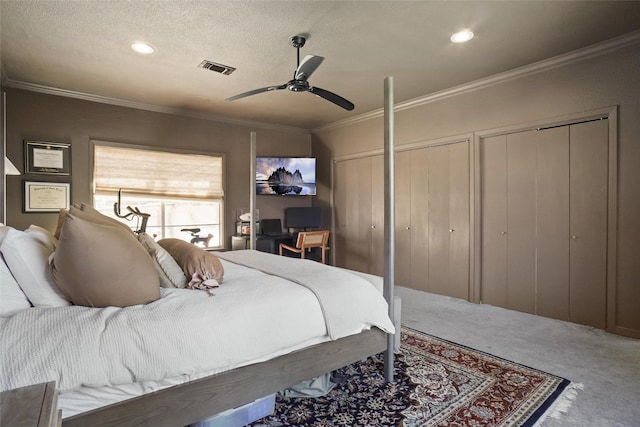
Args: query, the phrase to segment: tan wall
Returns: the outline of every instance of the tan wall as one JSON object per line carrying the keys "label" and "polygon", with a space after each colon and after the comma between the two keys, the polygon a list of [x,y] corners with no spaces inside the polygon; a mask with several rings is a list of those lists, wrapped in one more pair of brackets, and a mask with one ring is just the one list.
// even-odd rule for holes
{"label": "tan wall", "polygon": [[[249,152],[250,131],[257,131],[256,155],[287,156],[307,156],[311,154],[311,137],[309,132],[292,129],[262,129],[123,107],[8,88],[6,92],[7,134],[7,155],[20,170],[24,171],[23,141],[27,139],[41,141],[64,142],[72,144],[72,161],[71,192],[72,202],[89,202],[91,198],[90,167],[90,139],[149,146],[222,153],[226,155],[225,232],[224,244],[230,248],[230,236],[234,233],[235,208],[249,208],[250,175]],[[23,175],[19,176],[7,176],[7,224],[20,229],[36,224],[54,230],[58,214],[42,213],[23,213],[22,180],[65,180],[42,175]],[[296,197],[258,196],[256,203],[261,218],[283,218],[285,206],[310,206],[312,202],[310,197]]]}
{"label": "tan wall", "polygon": [[[636,44],[606,54],[497,84],[401,111],[395,112],[395,143],[399,145],[435,139],[540,120],[618,105],[619,109],[618,133],[618,228],[616,304],[617,308],[616,327],[619,333],[640,337],[640,116],[640,47]],[[332,158],[383,148],[383,120],[381,116],[345,126],[314,130],[313,135],[313,149],[321,164],[329,165]],[[321,186],[315,203],[329,205],[331,194],[329,187]],[[318,179],[330,180],[328,167]],[[395,81],[396,86],[402,85],[402,81]]]}

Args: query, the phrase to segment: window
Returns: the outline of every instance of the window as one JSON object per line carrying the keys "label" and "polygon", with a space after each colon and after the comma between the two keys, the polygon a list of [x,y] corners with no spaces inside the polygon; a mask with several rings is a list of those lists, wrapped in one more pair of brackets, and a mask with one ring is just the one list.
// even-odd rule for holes
{"label": "window", "polygon": [[[93,198],[95,208],[106,215],[117,218],[113,208],[121,189],[121,216],[129,213],[126,206],[130,206],[150,215],[146,229],[147,233],[159,239],[172,237],[190,241],[195,237],[206,238],[211,234],[211,238],[208,242],[208,247],[220,247],[222,243],[223,184],[223,157],[219,155],[199,154],[161,151],[94,142],[94,185]],[[141,225],[133,216],[130,226],[136,231]],[[185,228],[201,228],[200,232],[192,234],[181,230]]]}

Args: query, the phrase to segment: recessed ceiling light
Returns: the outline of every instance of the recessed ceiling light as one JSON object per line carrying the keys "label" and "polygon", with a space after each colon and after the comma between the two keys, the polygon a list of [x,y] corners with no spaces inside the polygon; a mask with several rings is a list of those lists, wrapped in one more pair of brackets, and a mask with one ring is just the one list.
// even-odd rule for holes
{"label": "recessed ceiling light", "polygon": [[451,41],[455,43],[462,43],[466,42],[470,40],[474,37],[474,33],[471,31],[467,29],[464,30],[456,33],[451,36]]}
{"label": "recessed ceiling light", "polygon": [[154,52],[154,48],[148,44],[143,42],[136,42],[131,45],[132,49],[137,52],[143,54],[150,54]]}

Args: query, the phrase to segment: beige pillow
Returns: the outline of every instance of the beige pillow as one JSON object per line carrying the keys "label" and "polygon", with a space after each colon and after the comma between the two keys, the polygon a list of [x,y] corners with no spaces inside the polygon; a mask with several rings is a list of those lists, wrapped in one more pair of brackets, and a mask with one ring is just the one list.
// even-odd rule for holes
{"label": "beige pillow", "polygon": [[50,268],[55,285],[76,305],[99,307],[113,306],[122,307],[149,303],[160,298],[158,275],[151,259],[145,249],[131,232],[115,224],[100,224],[84,220],[69,213],[65,218],[57,248],[51,258]]}
{"label": "beige pillow", "polygon": [[70,206],[69,213],[84,220],[96,223],[101,224],[113,225],[118,226],[132,234],[134,234],[130,227],[125,223],[113,218],[107,216],[101,213],[92,207],[86,204],[82,204],[80,209],[75,206]]}
{"label": "beige pillow", "polygon": [[82,219],[88,221],[100,224],[116,225],[133,234],[133,231],[124,223],[101,213],[94,208],[84,203],[80,204],[73,204],[69,210],[64,209],[60,209],[57,226],[54,237],[58,239],[60,235],[67,213],[70,213],[74,216]]}
{"label": "beige pillow", "polygon": [[151,237],[146,233],[141,233],[137,236],[139,241],[144,247],[155,262],[154,265],[158,273],[160,280],[160,286],[167,288],[184,288],[187,284],[187,279],[182,269],[177,263],[172,256]]}
{"label": "beige pillow", "polygon": [[66,215],[69,211],[66,209],[60,209],[56,229],[54,233],[54,238],[59,239],[62,227],[64,223],[66,216]]}
{"label": "beige pillow", "polygon": [[209,252],[192,244],[179,239],[171,238],[158,240],[158,244],[164,248],[174,259],[182,269],[189,282],[186,286],[190,288],[204,289],[214,287],[222,283],[224,274],[224,269],[221,262],[216,256]]}

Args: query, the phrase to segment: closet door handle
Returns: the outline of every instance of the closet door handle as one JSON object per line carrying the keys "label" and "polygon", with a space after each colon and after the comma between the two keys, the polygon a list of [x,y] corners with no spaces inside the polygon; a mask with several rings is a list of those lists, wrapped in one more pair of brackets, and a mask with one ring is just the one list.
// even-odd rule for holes
{"label": "closet door handle", "polygon": [[410,227],[408,226],[407,225],[406,230],[410,230]]}
{"label": "closet door handle", "polygon": [[377,227],[375,225],[371,225],[371,229],[375,229]]}
{"label": "closet door handle", "polygon": [[449,229],[449,231],[450,233],[454,232],[454,229]]}
{"label": "closet door handle", "polygon": [[508,233],[506,231],[502,231],[501,234],[501,235],[505,235]]}
{"label": "closet door handle", "polygon": [[577,240],[578,236],[574,235],[572,235],[571,238],[573,240]]}

